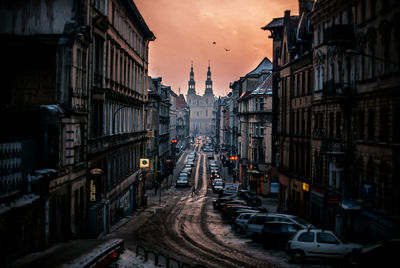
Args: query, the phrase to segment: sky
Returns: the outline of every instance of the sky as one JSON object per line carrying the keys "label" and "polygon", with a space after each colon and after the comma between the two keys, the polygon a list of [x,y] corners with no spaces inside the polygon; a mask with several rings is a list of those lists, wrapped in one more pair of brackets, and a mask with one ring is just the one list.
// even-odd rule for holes
{"label": "sky", "polygon": [[269,23],[274,18],[283,17],[285,10],[291,10],[291,15],[298,15],[298,0],[134,0],[144,20],[156,37],[155,41],[150,42],[149,63],[149,75],[153,77],[162,77],[162,83],[170,87],[177,93],[187,94],[190,68],[192,61],[194,70],[194,78],[196,82],[196,92],[201,95],[204,93],[207,69],[210,61],[213,84],[213,91],[216,96],[226,96],[230,90],[229,85],[254,69],[267,56],[272,62],[272,39],[268,38],[271,32],[260,29]]}

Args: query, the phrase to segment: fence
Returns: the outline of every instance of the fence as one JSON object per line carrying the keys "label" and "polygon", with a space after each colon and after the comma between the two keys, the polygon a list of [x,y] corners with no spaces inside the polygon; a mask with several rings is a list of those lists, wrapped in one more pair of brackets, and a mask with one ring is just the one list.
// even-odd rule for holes
{"label": "fence", "polygon": [[136,255],[139,256],[143,257],[146,262],[150,261],[154,263],[154,265],[163,267],[172,268],[206,268],[206,266],[198,264],[188,264],[165,255],[161,253],[157,253],[157,252],[151,249],[148,249],[140,245],[137,245],[136,250]]}

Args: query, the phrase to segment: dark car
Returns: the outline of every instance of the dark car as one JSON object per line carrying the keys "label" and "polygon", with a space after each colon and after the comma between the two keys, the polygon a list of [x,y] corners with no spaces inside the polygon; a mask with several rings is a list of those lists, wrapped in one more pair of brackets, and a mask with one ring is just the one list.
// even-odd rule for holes
{"label": "dark car", "polygon": [[400,251],[400,241],[399,237],[394,239],[380,241],[369,244],[361,248],[354,251],[350,258],[350,263],[355,267],[391,267],[393,264],[398,263],[398,255]]}
{"label": "dark car", "polygon": [[238,210],[252,209],[252,207],[241,205],[231,205],[233,206],[229,206],[228,208],[221,212],[222,217],[225,219],[229,219],[231,216],[231,214]]}
{"label": "dark car", "polygon": [[302,228],[293,223],[285,222],[266,222],[263,228],[259,237],[259,240],[265,248],[271,248],[284,249],[288,241],[296,232]]}
{"label": "dark car", "polygon": [[261,199],[257,197],[257,196],[250,192],[246,190],[241,190],[238,192],[238,196],[242,198],[247,201],[249,205],[253,206],[254,207],[263,205]]}
{"label": "dark car", "polygon": [[219,210],[220,210],[221,207],[226,203],[233,200],[237,200],[241,198],[230,196],[227,197],[225,197],[219,198],[213,201],[213,205],[214,209]]}

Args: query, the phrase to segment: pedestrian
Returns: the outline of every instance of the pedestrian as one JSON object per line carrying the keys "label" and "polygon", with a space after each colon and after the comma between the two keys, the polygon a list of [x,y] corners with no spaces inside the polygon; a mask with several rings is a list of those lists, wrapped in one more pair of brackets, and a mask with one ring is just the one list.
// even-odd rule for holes
{"label": "pedestrian", "polygon": [[196,194],[196,190],[195,185],[193,185],[192,190],[192,197]]}

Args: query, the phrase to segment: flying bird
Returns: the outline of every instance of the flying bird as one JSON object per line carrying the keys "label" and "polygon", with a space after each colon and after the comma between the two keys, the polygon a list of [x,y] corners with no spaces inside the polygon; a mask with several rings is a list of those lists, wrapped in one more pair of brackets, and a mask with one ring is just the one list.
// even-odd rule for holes
{"label": "flying bird", "polygon": [[230,51],[231,49],[224,48],[226,52],[227,51]]}
{"label": "flying bird", "polygon": [[216,42],[215,41],[211,44],[216,45]]}

